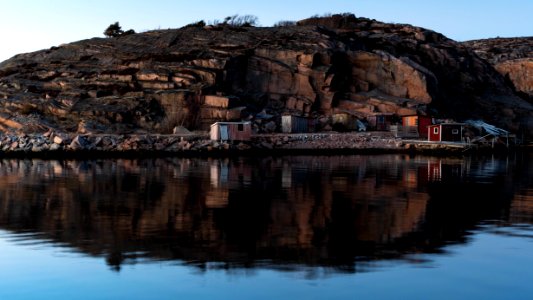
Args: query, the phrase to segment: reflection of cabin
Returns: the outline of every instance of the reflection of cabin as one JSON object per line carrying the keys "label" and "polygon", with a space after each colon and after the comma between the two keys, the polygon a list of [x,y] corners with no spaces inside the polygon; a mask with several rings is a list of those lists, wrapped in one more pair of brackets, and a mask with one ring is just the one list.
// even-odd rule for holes
{"label": "reflection of cabin", "polygon": [[300,133],[313,132],[315,127],[315,121],[314,119],[296,116],[290,115],[282,115],[282,133]]}
{"label": "reflection of cabin", "polygon": [[428,174],[427,180],[431,182],[440,181],[442,180],[442,163],[439,159],[438,161],[434,161],[428,160],[428,164],[427,168]]}
{"label": "reflection of cabin", "polygon": [[432,125],[428,126],[428,141],[435,141],[439,142],[443,141],[450,142],[461,142],[463,139],[463,133],[465,124],[459,123],[441,123],[443,124]]}
{"label": "reflection of cabin", "polygon": [[428,182],[434,182],[445,181],[449,182],[453,180],[457,180],[463,177],[463,171],[465,167],[462,160],[457,160],[429,159],[427,162],[427,166],[420,166],[419,171],[418,179],[421,186],[426,186]]}
{"label": "reflection of cabin", "polygon": [[391,125],[393,121],[393,115],[391,114],[378,114],[376,115],[367,117],[367,119],[371,128],[378,131],[389,131]]}
{"label": "reflection of cabin", "polygon": [[211,140],[224,141],[243,141],[250,140],[252,131],[250,122],[217,122],[211,125],[210,136]]}
{"label": "reflection of cabin", "polygon": [[250,184],[252,176],[252,168],[246,164],[230,164],[228,160],[213,160],[210,164],[210,181],[211,185],[209,187],[205,186],[205,204],[207,208],[223,208],[228,206],[229,200],[230,189],[239,189],[244,184]]}

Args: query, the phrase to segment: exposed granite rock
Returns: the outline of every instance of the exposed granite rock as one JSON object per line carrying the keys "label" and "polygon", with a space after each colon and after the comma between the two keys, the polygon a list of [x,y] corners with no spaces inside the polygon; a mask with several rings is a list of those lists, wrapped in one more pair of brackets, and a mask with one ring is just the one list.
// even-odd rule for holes
{"label": "exposed granite rock", "polygon": [[512,82],[517,91],[521,92],[528,96],[533,103],[533,37],[523,37],[521,38],[500,38],[477,40],[465,42],[464,44],[473,49],[478,55],[491,63],[498,71]]}
{"label": "exposed granite rock", "polygon": [[170,30],[161,30],[112,38],[93,38],[32,53],[18,55],[0,65],[0,131],[44,132],[52,130],[83,134],[116,133],[170,133],[177,125],[192,129],[207,129],[212,122],[257,118],[259,112],[265,111],[271,118],[254,126],[258,131],[269,132],[276,128],[271,122],[279,124],[280,114],[285,113],[323,118],[339,111],[350,113],[362,119],[380,112],[403,115],[419,112],[450,118],[481,118],[488,122],[515,130],[533,132],[532,105],[515,94],[511,86],[489,63],[475,55],[471,49],[432,31],[404,24],[387,24],[351,15],[335,15],[328,18],[312,18],[298,22],[298,26],[264,28],[220,26],[192,27]]}
{"label": "exposed granite rock", "polygon": [[518,59],[498,63],[495,67],[500,73],[510,79],[514,85],[517,90],[526,94],[533,98],[533,57],[530,58]]}
{"label": "exposed granite rock", "polygon": [[479,56],[494,64],[511,60],[527,58],[533,57],[533,37],[517,37],[513,38],[498,38],[475,40],[463,42],[462,44],[472,48]]}

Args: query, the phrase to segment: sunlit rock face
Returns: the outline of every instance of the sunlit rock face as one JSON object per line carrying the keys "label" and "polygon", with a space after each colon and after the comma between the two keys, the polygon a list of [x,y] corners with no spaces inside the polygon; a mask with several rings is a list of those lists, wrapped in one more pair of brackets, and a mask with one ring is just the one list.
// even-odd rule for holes
{"label": "sunlit rock face", "polygon": [[516,89],[532,97],[533,95],[533,37],[523,37],[519,38],[499,38],[479,40],[464,42],[464,44],[470,47],[481,57],[493,64],[497,70],[511,81]]}
{"label": "sunlit rock face", "polygon": [[495,66],[498,71],[510,79],[518,90],[527,94],[533,97],[533,57],[521,59],[511,60],[499,63]]}
{"label": "sunlit rock face", "polygon": [[[327,18],[310,18],[288,27],[234,27],[228,26],[186,27],[178,29],[153,31],[114,38],[93,38],[32,53],[18,55],[0,64],[0,129],[39,132],[52,128],[65,131],[91,133],[155,132],[170,133],[177,124],[192,129],[207,129],[212,122],[252,119],[263,110],[275,118],[284,113],[325,118],[339,112],[352,114],[361,119],[380,113],[392,113],[400,116],[418,113],[456,119],[477,118],[511,129],[517,129],[531,124],[532,105],[515,94],[512,85],[486,61],[480,58],[470,48],[429,30],[402,24],[387,24],[351,15],[335,15]],[[514,75],[517,68],[526,73],[530,65],[527,60],[518,66],[496,66],[498,70]],[[520,85],[529,86],[530,75]]]}

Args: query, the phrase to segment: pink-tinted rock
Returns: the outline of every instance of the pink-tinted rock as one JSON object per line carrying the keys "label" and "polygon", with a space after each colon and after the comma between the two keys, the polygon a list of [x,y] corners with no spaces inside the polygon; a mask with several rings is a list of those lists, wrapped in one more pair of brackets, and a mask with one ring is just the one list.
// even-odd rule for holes
{"label": "pink-tinted rock", "polygon": [[389,54],[382,52],[374,53],[359,51],[350,53],[350,62],[353,63],[352,74],[356,79],[355,85],[361,90],[369,90],[369,84],[380,90],[393,96],[416,100],[422,103],[430,103],[432,98],[429,92],[426,77],[435,75],[428,73],[423,73],[412,61],[405,59],[404,60],[396,58]]}
{"label": "pink-tinted rock", "polygon": [[529,58],[510,60],[495,64],[496,69],[503,75],[511,80],[517,90],[533,96],[533,57]]}

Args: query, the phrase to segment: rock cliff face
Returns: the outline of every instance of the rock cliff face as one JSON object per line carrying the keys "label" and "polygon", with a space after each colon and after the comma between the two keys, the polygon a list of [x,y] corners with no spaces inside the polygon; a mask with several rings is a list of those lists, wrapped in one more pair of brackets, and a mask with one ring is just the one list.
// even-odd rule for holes
{"label": "rock cliff face", "polygon": [[503,75],[512,82],[516,90],[523,93],[533,102],[533,37],[524,37],[522,38],[500,38],[481,40],[477,40],[465,42],[464,44],[474,49],[477,54],[491,63]]}
{"label": "rock cliff face", "polygon": [[260,125],[265,115],[272,116],[274,123],[255,129],[272,131],[279,127],[279,115],[283,113],[316,117],[321,120],[318,129],[328,130],[331,115],[338,112],[352,114],[361,119],[380,113],[402,114],[429,113],[437,117],[464,118],[478,118],[515,130],[531,125],[533,106],[515,94],[512,87],[489,63],[475,55],[473,50],[432,31],[407,25],[387,24],[351,15],[336,15],[326,18],[313,18],[300,21],[295,26],[268,28],[217,26],[200,27],[188,26],[180,29],[148,32],[107,39],[95,38],[32,53],[18,55],[0,65],[0,130],[44,131],[54,129],[75,132],[152,132],[169,133],[177,124],[193,129],[206,129],[214,121],[249,119],[257,118]]}

